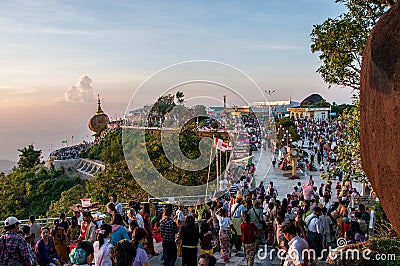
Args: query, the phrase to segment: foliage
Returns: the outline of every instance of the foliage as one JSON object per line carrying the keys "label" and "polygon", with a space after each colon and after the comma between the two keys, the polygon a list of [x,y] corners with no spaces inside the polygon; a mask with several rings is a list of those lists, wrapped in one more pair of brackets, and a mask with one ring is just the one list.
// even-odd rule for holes
{"label": "foliage", "polygon": [[4,219],[8,216],[12,215],[21,219],[26,218],[33,214],[39,216],[45,214],[51,202],[59,199],[62,192],[72,187],[80,182],[79,178],[69,178],[60,171],[52,170],[47,170],[44,168],[35,169],[21,168],[16,168],[9,176],[2,176],[1,184],[2,188],[2,204],[0,207],[0,218]]}
{"label": "foliage", "polygon": [[58,217],[62,211],[63,212],[66,213],[67,217],[72,215],[72,211],[69,207],[76,203],[80,202],[80,199],[85,197],[86,196],[85,187],[83,184],[77,184],[67,190],[62,192],[61,195],[60,199],[57,201],[52,200],[46,215],[48,217]]}
{"label": "foliage", "polygon": [[[146,146],[149,157],[153,164],[161,175],[176,184],[180,184],[190,186],[204,184],[207,182],[208,172],[208,167],[205,168],[198,171],[192,171],[182,170],[180,166],[175,164],[179,164],[179,160],[172,162],[169,161],[164,152],[162,145],[160,131],[146,131]],[[184,156],[190,159],[197,159],[201,154],[199,148],[199,143],[205,135],[198,132],[194,119],[190,119],[182,129],[179,135],[179,146]],[[210,177],[210,182],[216,178],[216,165],[215,159],[211,164]],[[222,157],[221,161],[223,170],[226,166],[226,156],[230,157],[230,152],[226,153],[222,153]],[[227,136],[223,134],[219,134],[215,133],[215,137],[218,137],[222,139],[227,139]]]}
{"label": "foliage", "polygon": [[165,119],[165,117],[175,106],[176,105],[174,101],[175,96],[171,94],[167,94],[159,97],[152,107],[149,114],[149,125],[152,125],[160,123],[159,122],[163,123]]}
{"label": "foliage", "polygon": [[[108,135],[98,144],[85,153],[89,158],[101,160],[106,162],[106,169],[103,173],[99,173],[95,178],[87,181],[86,186],[86,191],[90,192],[89,195],[93,200],[98,202],[103,205],[107,203],[111,194],[116,193],[121,202],[132,200],[133,197],[136,200],[147,200],[149,195],[139,187],[132,175],[125,160],[122,145],[122,130],[116,130]],[[149,130],[146,134],[146,145],[149,156],[153,164],[162,175],[173,182],[181,184],[192,185],[205,182],[207,174],[201,173],[199,178],[198,173],[180,170],[175,164],[170,162],[165,155],[162,147],[160,131],[154,130]],[[195,127],[194,120],[190,120],[183,128],[179,138],[179,144],[185,156],[189,158],[197,158],[200,154],[198,144],[201,138],[196,132]],[[137,149],[137,145],[143,145],[138,138],[130,138],[131,142],[124,144],[129,145],[128,149],[133,150]]]}
{"label": "foliage", "polygon": [[[400,255],[400,238],[397,237],[393,238],[383,237],[385,238],[372,238],[368,241],[350,245],[348,245],[340,251],[342,255],[336,253],[335,259],[330,258],[326,261],[331,265],[352,266],[395,266],[399,265]],[[358,250],[359,257],[356,252],[353,253],[354,250]]]}
{"label": "foliage", "polygon": [[371,239],[372,244],[371,251],[372,249],[371,258],[373,258],[377,255],[382,255],[382,254],[386,255],[393,254],[395,255],[395,260],[382,260],[368,261],[366,265],[377,266],[395,266],[399,265],[400,255],[400,238],[386,237],[382,238]]}
{"label": "foliage", "polygon": [[387,237],[394,237],[398,236],[395,231],[386,214],[380,202],[378,202],[373,206],[372,205],[371,210],[374,210],[375,222],[375,226],[374,228],[375,232],[375,237],[380,237],[378,238]]}
{"label": "foliage", "polygon": [[20,158],[18,162],[18,167],[23,168],[32,168],[40,163],[41,152],[43,151],[39,150],[35,150],[33,145],[29,145],[28,147],[24,147],[23,149],[19,149],[17,150],[21,153],[19,156]]}
{"label": "foliage", "polygon": [[100,160],[108,164],[116,163],[124,160],[124,157],[122,149],[122,130],[120,129],[107,134],[107,136],[96,145],[86,151],[82,151],[80,155],[81,158],[87,158],[96,160]]}
{"label": "foliage", "polygon": [[347,109],[339,119],[340,122],[346,125],[343,130],[341,136],[343,142],[338,147],[338,166],[342,171],[344,180],[350,179],[359,181],[366,184],[368,180],[364,171],[362,167],[360,147],[360,111],[359,102],[355,100],[354,105],[351,109]]}
{"label": "foliage", "polygon": [[178,104],[183,104],[184,100],[183,98],[184,96],[183,92],[178,91],[175,96],[178,102]]}
{"label": "foliage", "polygon": [[323,99],[320,101],[315,103],[314,105],[320,107],[329,107],[331,106],[329,102],[328,102],[324,99]]}
{"label": "foliage", "polygon": [[[94,179],[89,179],[86,183],[85,188],[89,197],[103,205],[110,201],[109,197],[115,193],[117,194],[120,202],[126,202],[132,200],[133,196],[137,200],[147,200],[148,195],[142,190],[139,187],[129,170],[125,160],[122,144],[122,129],[118,129],[110,133],[96,145],[95,145],[88,150],[80,154],[80,156],[92,159],[100,160],[106,163],[106,167],[105,171],[97,174]],[[132,146],[140,144],[137,141],[127,144]]]}
{"label": "foliage", "polygon": [[336,113],[337,117],[342,115],[345,110],[350,108],[354,105],[347,104],[343,104],[337,105],[334,101],[331,106],[331,112],[332,112]]}
{"label": "foliage", "polygon": [[[283,135],[286,134],[286,130],[287,130],[291,137],[292,141],[297,141],[301,138],[300,137],[297,131],[297,128],[294,122],[289,118],[285,117],[286,118],[277,119],[275,123],[276,125],[277,138],[276,140],[277,144],[286,144],[286,136]],[[281,141],[284,140],[283,142]]]}
{"label": "foliage", "polygon": [[362,54],[370,31],[377,22],[379,18],[388,8],[386,1],[366,0],[336,0],[336,2],[344,3],[348,11],[335,18],[329,18],[321,24],[314,25],[311,35],[311,51],[318,54],[323,64],[316,70],[330,87],[333,85],[346,86],[358,90],[360,83],[361,61]]}
{"label": "foliage", "polygon": [[91,179],[86,182],[86,190],[92,201],[97,202],[104,206],[108,202],[110,201],[110,197],[113,193],[117,194],[119,202],[127,202],[133,199],[141,201],[147,200],[148,194],[142,190],[136,182],[131,173],[125,161],[122,161],[114,163],[107,165],[107,166],[105,171],[96,175],[94,179]]}
{"label": "foliage", "polygon": [[[387,1],[365,0],[336,0],[336,2],[343,3],[348,11],[333,19],[329,18],[319,25],[314,25],[311,35],[312,44],[311,49],[313,53],[318,52],[322,65],[316,70],[330,87],[333,85],[346,86],[358,90],[360,85],[361,59],[369,33],[372,28],[377,22],[379,18],[387,9],[389,4]],[[342,123],[346,123],[342,136],[343,142],[338,145],[338,170],[331,169],[324,177],[332,178],[339,171],[343,171],[344,178],[358,180],[362,182],[368,182],[361,164],[359,135],[360,133],[360,111],[358,101],[358,96],[354,101],[354,106],[350,109],[345,109],[338,120]]]}

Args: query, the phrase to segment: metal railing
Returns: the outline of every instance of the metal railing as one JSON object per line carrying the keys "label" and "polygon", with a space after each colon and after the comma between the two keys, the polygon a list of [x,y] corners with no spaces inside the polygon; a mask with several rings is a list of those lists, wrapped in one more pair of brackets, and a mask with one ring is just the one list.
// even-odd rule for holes
{"label": "metal railing", "polygon": [[[39,224],[42,227],[48,225],[46,226],[50,226],[55,222],[53,221],[60,218],[36,218],[35,221],[35,223]],[[21,225],[30,225],[30,223],[29,219],[23,219],[18,221],[22,222],[21,223]],[[0,221],[0,229],[4,228],[4,225],[5,221]],[[67,217],[68,220],[71,217]]]}
{"label": "metal railing", "polygon": [[369,208],[375,205],[378,200],[376,197],[370,196],[360,196],[351,199],[351,207],[354,208],[361,204],[362,204],[366,207]]}

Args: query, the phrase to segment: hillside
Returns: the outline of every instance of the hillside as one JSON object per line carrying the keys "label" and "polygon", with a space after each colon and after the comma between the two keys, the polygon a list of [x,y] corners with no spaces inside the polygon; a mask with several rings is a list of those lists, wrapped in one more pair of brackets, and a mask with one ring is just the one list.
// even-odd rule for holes
{"label": "hillside", "polygon": [[[87,191],[90,191],[90,197],[102,204],[106,204],[109,200],[111,194],[116,193],[122,202],[126,202],[133,199],[138,200],[147,200],[150,195],[140,188],[133,177],[125,159],[122,143],[123,139],[121,128],[109,134],[97,145],[86,151],[81,153],[81,157],[100,160],[106,163],[106,169],[103,173],[99,173],[94,179],[87,182]],[[163,148],[161,141],[161,134],[159,130],[147,130],[145,136],[146,142],[142,143],[139,137],[134,132],[124,140],[129,139],[129,149],[133,151],[137,151],[145,149],[151,161],[146,163],[151,163],[162,176],[174,183],[189,186],[193,186],[207,183],[208,171],[208,166],[198,171],[193,171],[183,170],[179,168],[179,162],[171,163],[165,154]],[[179,145],[183,154],[190,159],[195,159],[200,156],[199,143],[204,136],[195,130],[194,124],[188,123],[182,131],[179,137]],[[151,167],[144,167],[144,159],[136,158],[137,164],[140,169],[140,175],[144,177],[153,174],[149,169]],[[214,159],[211,166],[210,180],[216,179],[216,168]],[[225,169],[225,164],[226,160],[225,155],[222,158],[222,169]],[[157,187],[157,183],[149,183],[148,186]],[[130,160],[130,166],[135,167]]]}

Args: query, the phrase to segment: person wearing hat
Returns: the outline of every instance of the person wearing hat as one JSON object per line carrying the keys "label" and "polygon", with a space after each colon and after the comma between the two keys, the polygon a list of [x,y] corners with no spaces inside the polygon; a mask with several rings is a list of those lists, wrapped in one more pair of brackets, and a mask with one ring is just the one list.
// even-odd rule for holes
{"label": "person wearing hat", "polygon": [[20,222],[17,218],[13,217],[8,217],[4,222],[6,234],[0,238],[0,265],[3,266],[11,265],[22,266],[31,266],[28,244],[25,239],[21,236],[17,234],[18,226]]}
{"label": "person wearing hat", "polygon": [[207,222],[208,219],[211,218],[210,208],[202,199],[198,199],[195,209],[197,216],[197,220],[200,222]]}

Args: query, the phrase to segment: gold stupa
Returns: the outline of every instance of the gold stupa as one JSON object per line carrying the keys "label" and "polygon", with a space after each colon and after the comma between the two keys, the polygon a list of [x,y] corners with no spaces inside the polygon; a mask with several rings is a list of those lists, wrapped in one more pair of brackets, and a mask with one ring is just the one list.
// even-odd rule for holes
{"label": "gold stupa", "polygon": [[88,125],[88,126],[90,130],[96,133],[96,135],[100,135],[101,132],[107,129],[107,124],[109,123],[109,119],[108,115],[104,113],[101,107],[100,97],[98,95],[98,109],[94,116],[89,120]]}

